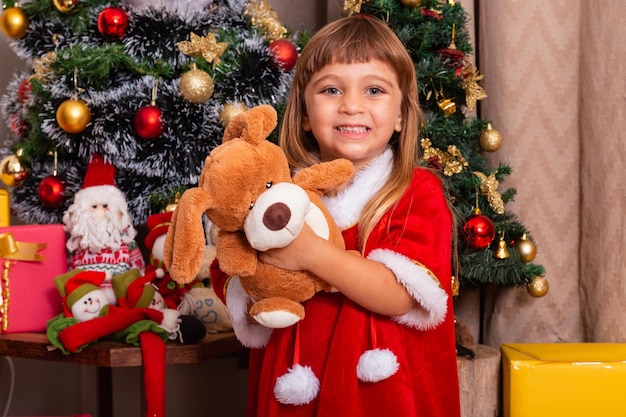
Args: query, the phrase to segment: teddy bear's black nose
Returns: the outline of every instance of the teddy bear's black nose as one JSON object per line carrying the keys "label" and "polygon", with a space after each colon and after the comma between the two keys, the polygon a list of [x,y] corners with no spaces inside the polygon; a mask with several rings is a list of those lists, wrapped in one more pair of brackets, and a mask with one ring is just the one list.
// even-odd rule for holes
{"label": "teddy bear's black nose", "polygon": [[282,202],[274,203],[267,208],[263,216],[263,223],[269,230],[273,231],[277,231],[282,229],[286,227],[290,220],[291,216],[291,212],[288,206]]}

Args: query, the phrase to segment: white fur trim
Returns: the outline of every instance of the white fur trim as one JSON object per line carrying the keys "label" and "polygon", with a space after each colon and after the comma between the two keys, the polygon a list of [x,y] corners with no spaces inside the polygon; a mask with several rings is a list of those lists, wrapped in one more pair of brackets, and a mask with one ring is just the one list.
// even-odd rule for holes
{"label": "white fur trim", "polygon": [[376,349],[365,351],[360,357],[358,362],[356,371],[358,379],[364,382],[378,382],[388,378],[397,372],[399,365],[396,355],[391,350],[376,348]]}
{"label": "white fur trim", "polygon": [[315,375],[310,367],[297,364],[287,370],[289,371],[277,379],[274,389],[275,398],[281,403],[291,405],[303,405],[309,403],[318,395],[320,386],[319,380]]}
{"label": "white fur trim", "polygon": [[127,201],[125,196],[120,189],[112,185],[101,185],[97,186],[93,186],[82,189],[75,193],[73,202],[81,207],[85,207],[95,203],[105,203],[110,204],[114,202],[116,208],[124,209],[122,211],[127,211]]}
{"label": "white fur trim", "polygon": [[375,158],[364,168],[355,174],[351,183],[343,190],[336,195],[321,197],[324,203],[334,220],[341,229],[345,229],[357,223],[362,212],[366,204],[374,194],[380,190],[386,182],[391,172],[392,165],[393,151],[389,148],[384,152]]}
{"label": "white fur trim", "polygon": [[239,341],[245,346],[251,348],[261,348],[267,345],[273,329],[262,326],[258,324],[250,323],[248,315],[248,301],[251,299],[241,285],[238,276],[233,276],[229,281],[226,291],[226,304],[231,320],[234,331]]}
{"label": "white fur trim", "polygon": [[382,263],[390,269],[395,275],[397,280],[404,286],[419,305],[414,307],[405,315],[393,317],[395,321],[401,324],[423,330],[435,327],[443,321],[446,315],[447,309],[448,296],[432,272],[422,265],[399,253],[385,249],[375,249],[368,255],[368,259]]}

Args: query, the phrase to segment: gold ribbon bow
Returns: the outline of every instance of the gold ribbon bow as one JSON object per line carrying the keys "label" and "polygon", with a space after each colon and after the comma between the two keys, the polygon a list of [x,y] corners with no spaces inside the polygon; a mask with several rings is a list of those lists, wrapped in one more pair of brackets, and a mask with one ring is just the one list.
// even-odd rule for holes
{"label": "gold ribbon bow", "polygon": [[0,258],[4,259],[3,265],[4,269],[2,275],[0,298],[0,315],[1,325],[0,332],[4,332],[8,329],[9,321],[8,312],[10,296],[10,277],[9,279],[10,268],[15,261],[42,261],[46,259],[38,252],[48,245],[43,243],[17,242],[11,232],[7,232],[0,234]]}

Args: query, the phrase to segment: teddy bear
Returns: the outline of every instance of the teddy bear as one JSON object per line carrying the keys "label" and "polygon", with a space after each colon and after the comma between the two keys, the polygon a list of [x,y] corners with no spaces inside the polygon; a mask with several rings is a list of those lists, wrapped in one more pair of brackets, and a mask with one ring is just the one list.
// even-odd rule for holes
{"label": "teddy bear", "polygon": [[164,251],[164,261],[173,279],[182,283],[194,276],[202,261],[205,239],[201,222],[203,213],[218,229],[216,255],[221,270],[230,276],[237,276],[242,289],[249,296],[250,304],[247,315],[266,328],[288,327],[303,319],[305,314],[302,303],[319,291],[333,291],[328,284],[307,271],[287,271],[262,262],[258,258],[258,251],[287,245],[301,230],[305,222],[318,234],[341,248],[345,247],[341,232],[322,203],[321,196],[337,189],[351,179],[354,174],[353,164],[345,158],[319,163],[299,171],[292,177],[287,159],[280,147],[266,139],[277,125],[277,113],[270,105],[259,105],[234,117],[225,130],[222,144],[213,149],[205,160],[197,187],[186,190],[179,200],[166,236]]}

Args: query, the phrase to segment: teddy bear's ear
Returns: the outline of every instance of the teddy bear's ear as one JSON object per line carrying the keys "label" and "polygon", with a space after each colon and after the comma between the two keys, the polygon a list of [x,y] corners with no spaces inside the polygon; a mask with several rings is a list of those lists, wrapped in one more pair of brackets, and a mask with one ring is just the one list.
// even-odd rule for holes
{"label": "teddy bear's ear", "polygon": [[225,131],[223,138],[223,143],[236,138],[240,138],[248,142],[255,143],[259,143],[267,138],[277,125],[277,114],[275,109],[269,105],[260,105],[237,115],[231,119]]}
{"label": "teddy bear's ear", "polygon": [[205,236],[202,221],[202,214],[212,205],[212,199],[209,194],[199,188],[192,188],[185,191],[181,197],[173,214],[171,223],[167,233],[164,245],[164,263],[173,280],[181,284],[185,284],[192,281],[197,274],[202,262],[205,244]]}

